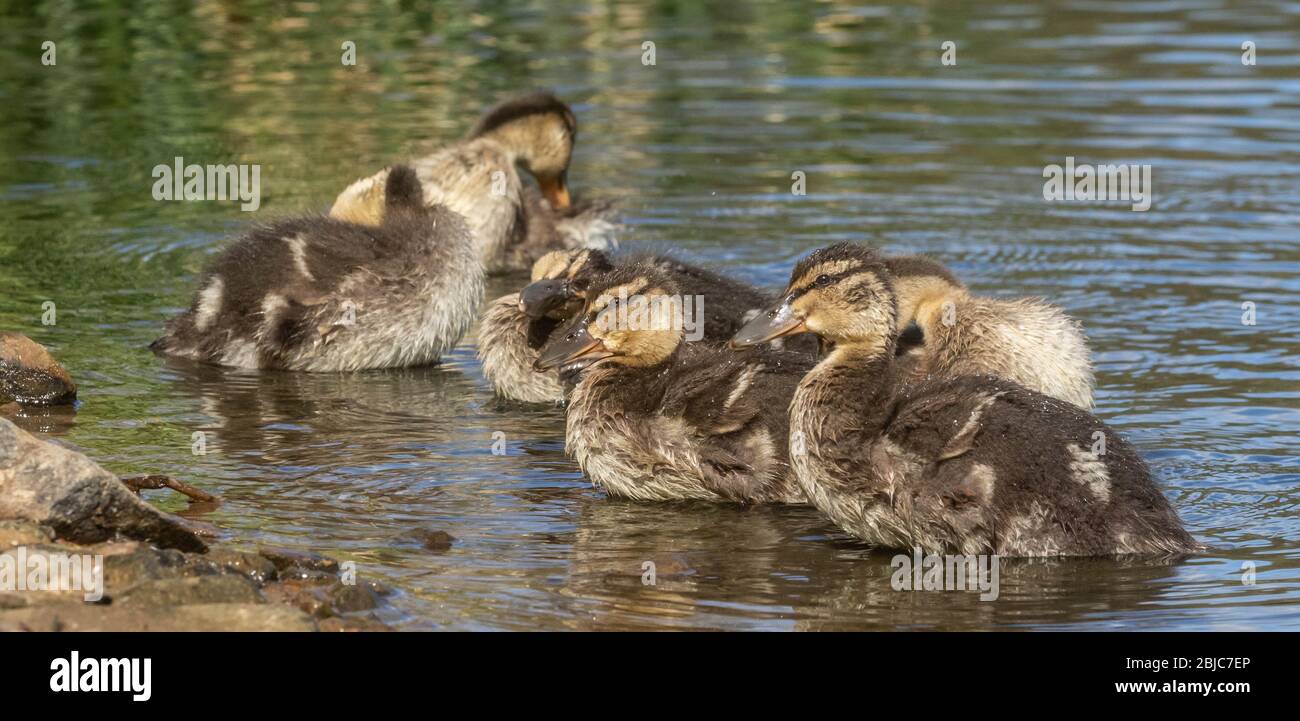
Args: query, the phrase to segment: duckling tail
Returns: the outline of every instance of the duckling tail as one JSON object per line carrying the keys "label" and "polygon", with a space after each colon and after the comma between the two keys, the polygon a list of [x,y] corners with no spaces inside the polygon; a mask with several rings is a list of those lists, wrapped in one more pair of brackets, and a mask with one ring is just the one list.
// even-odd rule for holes
{"label": "duckling tail", "polygon": [[385,186],[385,203],[388,210],[405,210],[412,211],[422,209],[424,205],[424,196],[422,186],[414,169],[407,165],[395,165],[390,170]]}

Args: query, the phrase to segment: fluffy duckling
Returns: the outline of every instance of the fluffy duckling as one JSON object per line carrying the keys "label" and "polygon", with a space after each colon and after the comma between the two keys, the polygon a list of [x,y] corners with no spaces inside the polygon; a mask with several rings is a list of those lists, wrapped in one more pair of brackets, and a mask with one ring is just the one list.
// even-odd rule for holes
{"label": "fluffy duckling", "polygon": [[477,354],[485,377],[500,397],[527,403],[563,403],[567,390],[559,369],[538,372],[532,367],[538,358],[538,352],[563,321],[549,317],[531,318],[521,308],[519,293],[510,293],[488,303],[480,322],[477,341]]}
{"label": "fluffy duckling", "polygon": [[898,329],[902,351],[913,365],[917,377],[928,375],[994,375],[1089,410],[1093,404],[1094,377],[1087,343],[1079,324],[1056,307],[1038,298],[1001,299],[973,295],[945,266],[921,256],[894,256],[884,260],[892,278],[898,305]]}
{"label": "fluffy duckling", "polygon": [[799,484],[813,504],[846,531],[869,542],[892,548],[1012,556],[1082,556],[1120,554],[1171,554],[1198,550],[1134,449],[1087,411],[1003,379],[987,376],[940,377],[917,384],[905,383],[895,352],[898,298],[889,264],[870,249],[843,243],[818,250],[796,265],[782,300],[739,332],[734,343],[742,347],[789,333],[809,331],[832,341],[835,348],[799,384],[790,406],[791,460]]}
{"label": "fluffy duckling", "polygon": [[371,197],[381,192],[385,203],[366,205],[372,215],[363,223],[323,217],[294,218],[255,229],[220,254],[210,266],[190,309],[168,323],[165,334],[150,346],[158,353],[230,366],[315,371],[347,371],[431,364],[458,342],[473,321],[483,292],[483,273],[465,220],[444,206],[426,206],[422,189],[413,169],[400,165],[358,182],[344,192],[351,197]]}
{"label": "fluffy duckling", "polygon": [[664,254],[634,253],[617,259],[595,248],[549,252],[533,266],[533,282],[520,293],[521,307],[531,317],[569,318],[581,309],[590,297],[589,286],[597,278],[618,266],[627,265],[649,266],[670,277],[683,295],[702,299],[703,339],[724,343],[755,313],[770,303],[772,297],[745,283],[718,272]]}
{"label": "fluffy duckling", "polygon": [[[671,277],[683,295],[702,299],[703,340],[721,344],[731,337],[752,315],[771,301],[771,296],[726,275],[661,254],[639,253],[615,259],[603,251],[592,249],[550,251],[532,266],[532,282],[520,292],[509,294],[489,303],[479,326],[478,354],[485,376],[501,397],[526,402],[563,402],[574,381],[574,368],[536,372],[532,369],[539,350],[553,332],[579,312],[586,302],[590,282],[619,265],[649,265]],[[811,340],[796,339],[790,349],[811,355],[816,351]]]}
{"label": "fluffy duckling", "polygon": [[[428,205],[443,205],[467,218],[483,268],[490,274],[526,270],[538,258],[551,249],[586,246],[604,247],[612,244],[615,227],[608,204],[572,205],[566,178],[577,130],[576,118],[569,107],[549,93],[538,92],[507,101],[487,111],[462,140],[414,162]],[[330,210],[331,216],[363,223],[368,219],[368,204],[341,197]],[[526,187],[517,168],[522,168],[536,179],[540,192]]]}
{"label": "fluffy duckling", "polygon": [[751,503],[804,501],[790,473],[787,454],[788,420],[784,411],[799,380],[813,363],[811,356],[764,348],[740,355],[706,342],[685,342],[680,304],[681,290],[672,276],[654,265],[624,265],[592,280],[588,288],[589,299],[583,312],[542,350],[537,366],[543,370],[568,363],[588,362],[570,396],[566,420],[566,448],[596,485],[604,487],[610,495],[639,500],[697,499]]}

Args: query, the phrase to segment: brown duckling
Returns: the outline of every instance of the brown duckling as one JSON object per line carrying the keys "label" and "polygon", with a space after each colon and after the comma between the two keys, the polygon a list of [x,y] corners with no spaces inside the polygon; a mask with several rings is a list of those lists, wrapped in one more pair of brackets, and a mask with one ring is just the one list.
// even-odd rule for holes
{"label": "brown duckling", "polygon": [[583,311],[543,348],[536,367],[543,370],[578,361],[588,362],[569,398],[566,420],[566,448],[596,485],[605,488],[610,495],[639,500],[696,499],[743,502],[803,502],[789,470],[785,440],[788,434],[786,413],[772,411],[786,407],[797,383],[814,362],[809,355],[763,348],[740,355],[708,342],[686,342],[682,320],[681,291],[673,276],[654,264],[626,264],[593,279],[586,289],[590,297]]}
{"label": "brown duckling", "polygon": [[468,226],[459,215],[440,205],[429,206],[413,168],[397,166],[354,184],[344,193],[352,197],[372,197],[382,192],[383,204],[368,204],[372,216],[362,223],[323,217],[293,218],[255,229],[218,255],[207,271],[191,308],[168,323],[166,331],[151,347],[159,353],[229,366],[314,371],[339,371],[424,365],[438,361],[442,353],[454,346],[469,328],[482,297],[483,275]]}
{"label": "brown duckling", "polygon": [[832,341],[835,348],[801,381],[790,405],[791,463],[807,499],[844,530],[868,542],[898,549],[1013,556],[1081,556],[1123,554],[1172,554],[1198,550],[1135,450],[1094,416],[1079,407],[994,376],[944,376],[914,384],[907,383],[895,354],[898,298],[888,262],[866,247],[841,244],[818,250],[797,264],[781,300],[739,332],[734,343],[743,347],[785,334],[809,331]]}
{"label": "brown duckling", "polygon": [[1087,342],[1078,323],[1056,307],[1038,298],[994,298],[973,295],[947,268],[935,261],[919,256],[893,256],[884,260],[893,280],[898,306],[898,330],[904,351],[918,376],[992,374],[1086,409],[1093,406],[1094,379]]}
{"label": "brown duckling", "polygon": [[[552,95],[540,91],[504,102],[486,111],[465,138],[413,163],[424,188],[426,204],[445,206],[467,218],[482,265],[488,274],[527,270],[538,257],[553,249],[589,246],[602,247],[612,246],[615,226],[609,203],[572,204],[566,179],[577,131],[576,119],[570,108]],[[369,206],[341,196],[329,213],[334,217],[365,223]],[[525,187],[519,172],[520,167],[536,178],[538,190]]]}
{"label": "brown duckling", "polygon": [[[501,397],[527,402],[562,402],[575,379],[571,377],[576,368],[535,372],[532,367],[538,352],[554,331],[583,309],[592,280],[620,265],[650,265],[671,277],[683,295],[702,299],[703,340],[720,343],[730,338],[751,316],[771,301],[771,296],[726,275],[663,254],[637,253],[616,258],[595,248],[553,251],[540,258],[532,267],[532,282],[518,294],[509,294],[489,303],[480,322],[478,354],[485,376]],[[812,339],[795,339],[792,350],[813,354],[815,350]]]}

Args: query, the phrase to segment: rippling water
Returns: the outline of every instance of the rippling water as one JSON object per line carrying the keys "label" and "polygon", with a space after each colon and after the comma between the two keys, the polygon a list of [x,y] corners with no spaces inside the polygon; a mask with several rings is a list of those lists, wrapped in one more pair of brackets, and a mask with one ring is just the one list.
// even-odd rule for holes
{"label": "rippling water", "polygon": [[[24,417],[21,422],[67,440],[118,473],[170,473],[226,498],[205,516],[236,543],[292,546],[339,556],[399,590],[387,619],[408,629],[687,628],[776,629],[977,628],[1300,629],[1300,364],[1300,5],[1197,0],[973,4],[695,3],[538,3],[514,10],[495,2],[372,7],[357,3],[248,3],[85,11],[64,4],[5,12],[0,65],[0,327],[27,333],[56,352],[82,387],[77,414]],[[837,533],[809,509],[636,504],[605,499],[563,454],[563,410],[500,403],[483,383],[470,338],[441,367],[332,377],[238,371],[162,362],[146,350],[165,318],[187,304],[205,259],[250,222],[324,208],[348,181],[461,134],[487,102],[540,85],[573,101],[582,126],[571,180],[577,189],[620,200],[630,245],[677,249],[765,286],[779,286],[796,256],[832,241],[853,240],[939,257],[982,294],[1046,296],[1085,322],[1099,371],[1098,414],[1139,445],[1192,533],[1215,550],[1177,563],[1101,560],[1004,563],[996,603],[968,594],[891,591],[889,559]],[[1121,204],[1044,203],[1042,169],[1069,156],[1081,163],[1150,163],[1156,199],[1145,214]],[[178,155],[193,163],[261,163],[263,207],[248,215],[231,203],[153,202],[151,168]],[[428,552],[407,536],[415,528],[446,530],[458,539],[447,553]],[[57,41],[57,65],[39,64],[41,41]],[[357,43],[358,66],[340,64],[341,41]],[[957,65],[940,65],[941,42],[956,42]],[[656,562],[658,585],[641,585],[642,562]],[[1242,42],[1256,43],[1257,66],[1242,65]],[[791,194],[792,172],[806,173],[807,195]],[[207,432],[207,454],[191,454],[193,432]],[[519,278],[495,281],[489,298],[519,286]],[[44,302],[55,302],[57,325],[41,325]],[[656,65],[641,64],[644,41],[655,42]],[[1254,303],[1255,325],[1243,324],[1243,303]],[[170,510],[185,510],[176,498],[152,497]],[[1254,563],[1255,584],[1243,584],[1243,564]],[[506,455],[490,450],[504,433]]]}

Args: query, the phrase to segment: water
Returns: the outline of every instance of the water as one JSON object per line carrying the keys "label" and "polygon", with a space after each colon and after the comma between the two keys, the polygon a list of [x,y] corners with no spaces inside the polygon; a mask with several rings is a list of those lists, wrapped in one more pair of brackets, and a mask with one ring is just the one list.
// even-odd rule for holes
{"label": "water", "polygon": [[[1300,417],[1300,244],[1300,5],[1175,0],[1025,4],[886,3],[856,9],[829,2],[638,6],[571,3],[420,5],[417,11],[343,3],[261,3],[78,10],[62,2],[4,17],[0,65],[0,324],[48,344],[82,386],[78,414],[22,419],[77,446],[119,474],[170,473],[223,496],[226,503],[203,515],[237,545],[274,544],[333,554],[399,590],[385,617],[405,629],[849,628],[1300,629],[1300,464],[1295,453]],[[500,403],[482,380],[470,338],[438,368],[332,376],[244,372],[160,361],[146,349],[166,317],[187,304],[205,259],[251,221],[322,209],[350,180],[461,134],[485,103],[539,85],[573,101],[581,125],[573,186],[621,202],[630,244],[679,250],[765,286],[780,285],[795,257],[834,240],[864,241],[943,259],[979,293],[1047,296],[1085,323],[1098,367],[1098,413],[1140,447],[1190,530],[1214,551],[1179,563],[1102,560],[1004,563],[996,603],[965,593],[893,592],[888,557],[842,536],[809,509],[637,504],[605,499],[562,453],[563,410]],[[1151,163],[1156,201],[1146,214],[1118,205],[1043,202],[1042,169],[1071,155],[1081,163]],[[179,156],[193,163],[261,163],[262,209],[246,215],[233,203],[153,202],[151,168]],[[452,550],[434,554],[404,537],[421,526],[456,536]],[[40,42],[57,41],[57,66],[40,66]],[[939,65],[942,41],[957,43],[957,66]],[[340,64],[342,40],[357,43],[358,66]],[[792,172],[806,172],[807,196],[791,195]],[[1242,41],[1256,43],[1258,65],[1242,66]],[[642,562],[656,562],[658,585],[642,585]],[[519,278],[494,281],[489,298],[520,286]],[[656,66],[642,66],[642,42],[655,42]],[[193,432],[207,435],[207,455],[191,454]],[[55,302],[57,325],[40,324],[44,302]],[[176,512],[185,502],[163,494],[149,497]],[[1243,563],[1255,564],[1255,585],[1242,583]],[[1256,325],[1241,322],[1245,302],[1254,303]],[[498,432],[509,452],[491,455]]]}

